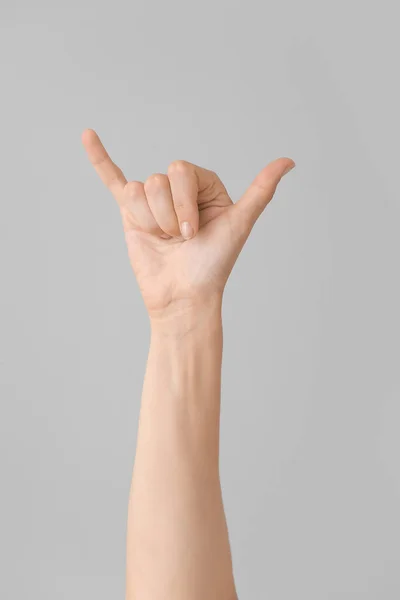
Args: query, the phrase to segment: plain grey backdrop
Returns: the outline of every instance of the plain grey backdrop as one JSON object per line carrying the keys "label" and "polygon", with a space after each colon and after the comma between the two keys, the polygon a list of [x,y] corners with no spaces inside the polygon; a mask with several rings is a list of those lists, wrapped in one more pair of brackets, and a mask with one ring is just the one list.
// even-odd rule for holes
{"label": "plain grey backdrop", "polygon": [[399,216],[399,64],[398,7],[396,2],[316,1],[152,1],[5,2],[1,6],[1,118],[0,473],[0,598],[6,600],[110,600],[124,597],[126,513],[141,390],[149,339],[147,316],[127,258],[118,209],[87,160],[79,139],[83,128],[94,127],[129,179],[143,179],[180,158],[217,171],[235,201],[265,164],[280,156],[291,156],[297,163],[256,225],[231,275],[224,299],[224,343],[221,472],[240,600],[397,600],[400,596],[400,527]]}

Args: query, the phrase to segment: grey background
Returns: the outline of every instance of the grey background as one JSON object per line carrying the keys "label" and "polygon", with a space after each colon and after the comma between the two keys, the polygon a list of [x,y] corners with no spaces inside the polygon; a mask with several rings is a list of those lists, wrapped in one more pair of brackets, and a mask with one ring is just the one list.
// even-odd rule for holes
{"label": "grey background", "polygon": [[0,598],[102,600],[124,597],[126,511],[141,389],[149,338],[147,316],[127,259],[118,210],[86,160],[79,137],[84,127],[95,127],[129,179],[143,179],[180,157],[217,171],[235,200],[267,162],[284,154],[298,163],[254,229],[231,276],[224,298],[224,344],[221,470],[240,600],[398,599],[400,595],[400,528],[399,217],[398,168],[399,112],[398,61],[400,46],[395,2],[295,2],[182,2],[34,2],[1,3],[1,150],[0,440],[1,451]]}

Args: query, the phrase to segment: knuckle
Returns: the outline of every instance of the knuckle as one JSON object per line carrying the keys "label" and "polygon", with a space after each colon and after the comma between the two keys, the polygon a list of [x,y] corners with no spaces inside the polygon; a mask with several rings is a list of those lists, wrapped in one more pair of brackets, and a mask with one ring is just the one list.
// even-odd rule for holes
{"label": "knuckle", "polygon": [[153,174],[149,176],[146,180],[144,185],[146,189],[152,189],[160,187],[163,184],[164,180],[164,175],[160,173],[153,173]]}
{"label": "knuckle", "polygon": [[175,161],[171,162],[168,168],[168,174],[177,173],[185,173],[190,169],[190,165],[191,164],[186,161],[182,160],[173,160]]}
{"label": "knuckle", "polygon": [[254,217],[253,213],[249,211],[241,210],[239,206],[233,206],[234,210],[228,211],[228,220],[231,232],[233,239],[239,241],[243,240],[247,238],[253,226],[254,222]]}
{"label": "knuckle", "polygon": [[128,197],[136,197],[142,194],[143,190],[143,185],[141,182],[137,181],[129,181],[125,186],[125,192]]}

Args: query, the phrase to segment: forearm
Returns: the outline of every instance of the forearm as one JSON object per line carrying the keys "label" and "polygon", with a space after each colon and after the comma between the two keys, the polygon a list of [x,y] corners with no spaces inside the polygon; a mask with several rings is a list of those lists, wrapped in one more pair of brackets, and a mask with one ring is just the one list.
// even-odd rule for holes
{"label": "forearm", "polygon": [[221,306],[218,302],[193,313],[188,313],[178,320],[152,322],[150,349],[143,388],[142,402],[128,519],[127,588],[127,600],[235,600],[230,551],[222,500],[219,476],[219,428],[222,346]]}

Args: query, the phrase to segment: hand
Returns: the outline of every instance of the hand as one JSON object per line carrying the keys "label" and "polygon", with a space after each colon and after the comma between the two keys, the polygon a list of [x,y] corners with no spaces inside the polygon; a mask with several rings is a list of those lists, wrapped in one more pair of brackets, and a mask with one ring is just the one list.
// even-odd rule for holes
{"label": "hand", "polygon": [[105,185],[110,189],[120,208],[130,261],[150,317],[159,318],[200,306],[215,298],[222,298],[224,287],[234,264],[257,219],[271,199],[282,176],[294,167],[295,163],[290,158],[280,158],[272,162],[261,171],[239,201],[233,203],[220,179],[214,172],[182,160],[171,162],[167,174],[155,173],[143,183],[138,181],[127,181],[120,168],[113,163],[95,132],[87,128],[82,135],[82,141],[91,162]]}

